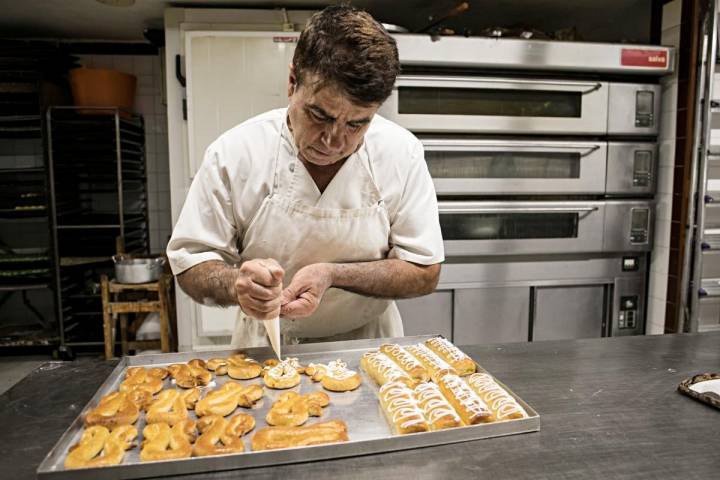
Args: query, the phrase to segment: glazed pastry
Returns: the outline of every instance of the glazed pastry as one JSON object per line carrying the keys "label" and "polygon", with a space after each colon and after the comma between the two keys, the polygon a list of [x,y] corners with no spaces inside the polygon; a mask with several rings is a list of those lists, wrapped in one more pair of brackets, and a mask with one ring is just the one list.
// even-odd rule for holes
{"label": "glazed pastry", "polygon": [[391,425],[394,434],[404,434],[429,431],[430,427],[417,403],[412,389],[400,382],[388,382],[381,386],[379,390],[379,396],[380,404],[387,418]]}
{"label": "glazed pastry", "polygon": [[[306,367],[301,365],[298,358],[294,357],[286,357],[285,361],[294,368],[301,374],[305,373]],[[281,363],[277,358],[271,358],[263,362],[264,371],[266,372]]]}
{"label": "glazed pastry", "polygon": [[125,393],[119,392],[114,392],[103,397],[95,408],[89,411],[84,419],[85,426],[91,426],[98,425],[113,429],[118,426],[134,424],[137,420],[139,415],[139,409],[128,397]]}
{"label": "glazed pastry", "polygon": [[384,344],[379,347],[379,350],[385,354],[405,371],[412,378],[420,382],[426,382],[430,380],[430,376],[428,370],[414,357],[402,347],[397,344]]}
{"label": "glazed pastry", "polygon": [[322,415],[322,408],[329,404],[329,398],[327,394],[319,391],[304,395],[299,394],[291,391],[282,394],[273,405],[266,416],[266,420],[269,425],[278,426],[298,426],[304,424],[310,416],[318,417]]}
{"label": "glazed pastry", "polygon": [[146,415],[146,423],[166,423],[171,426],[188,418],[187,408],[180,391],[174,389],[164,390],[158,395],[156,400],[148,407]]}
{"label": "glazed pastry", "polygon": [[196,404],[200,398],[201,392],[200,387],[195,387],[190,389],[184,390],[179,393],[182,398],[183,402],[188,410],[193,410]]}
{"label": "glazed pastry", "polygon": [[214,358],[207,361],[206,363],[208,370],[213,371],[217,375],[226,375],[228,371],[228,363],[227,359],[219,358]]}
{"label": "glazed pastry", "polygon": [[228,363],[227,366],[228,374],[231,378],[244,380],[256,378],[262,374],[263,368],[255,359],[248,358],[243,354],[236,354],[227,359]]}
{"label": "glazed pastry", "polygon": [[425,341],[425,345],[438,355],[456,370],[460,376],[470,375],[476,371],[476,364],[471,358],[459,349],[453,343],[442,337],[435,337]]}
{"label": "glazed pastry", "polygon": [[135,389],[140,389],[148,391],[152,395],[163,389],[163,378],[159,372],[164,372],[167,376],[167,372],[163,369],[154,369],[154,371],[159,373],[150,374],[150,371],[142,367],[129,367],[127,370],[125,380],[119,385],[119,391],[124,392],[128,392]]}
{"label": "glazed pastry", "polygon": [[249,408],[262,397],[264,392],[262,386],[255,384],[243,386],[235,382],[229,381],[219,388],[209,393],[195,405],[195,412],[198,416],[215,415],[226,416],[230,414],[239,406]]}
{"label": "glazed pastry", "polygon": [[251,415],[240,413],[227,420],[221,416],[212,415],[201,418],[198,422],[198,428],[201,433],[194,445],[193,450],[193,456],[204,456],[236,453],[244,451],[244,443],[242,438],[245,434],[253,429],[255,425],[255,421]]}
{"label": "glazed pastry", "polygon": [[79,442],[71,447],[69,452],[64,461],[64,468],[69,469],[109,466],[121,463],[126,450],[132,447],[132,443],[138,434],[136,428],[130,425],[122,425],[115,428],[112,433],[105,427],[97,425],[88,428],[84,431]]}
{"label": "glazed pastry", "polygon": [[252,439],[252,450],[257,451],[279,449],[293,447],[307,446],[340,442],[348,440],[347,429],[345,422],[337,420],[297,427],[288,426],[290,427],[280,426],[263,428],[256,432]]}
{"label": "glazed pastry", "polygon": [[187,419],[178,422],[172,427],[166,423],[158,423],[148,424],[143,430],[143,436],[144,440],[140,454],[141,461],[152,461],[185,458],[190,457],[192,453],[192,442],[194,442],[197,435],[196,424],[193,420]]}
{"label": "glazed pastry", "polygon": [[301,379],[300,375],[297,370],[293,367],[292,363],[289,359],[279,363],[275,366],[266,371],[263,378],[265,385],[274,389],[286,389],[294,387],[300,383]]}
{"label": "glazed pastry", "polygon": [[465,379],[468,384],[488,406],[492,412],[493,416],[493,421],[500,421],[525,418],[529,415],[526,412],[509,393],[496,383],[492,376],[486,373],[475,373]]}
{"label": "glazed pastry", "polygon": [[414,392],[414,397],[423,413],[430,426],[430,429],[434,431],[462,426],[462,421],[458,414],[442,394],[438,386],[431,382],[422,383],[415,387]]}
{"label": "glazed pastry", "polygon": [[204,368],[202,368],[199,360],[192,365],[188,364],[174,364],[169,366],[168,370],[175,381],[175,383],[178,387],[185,388],[192,388],[198,386],[207,386],[212,380],[212,373]]}
{"label": "glazed pastry", "polygon": [[364,354],[361,360],[361,368],[366,371],[375,382],[380,386],[388,382],[397,381],[401,382],[412,388],[418,383],[413,379],[387,356],[383,353],[378,351],[372,351]]}
{"label": "glazed pastry", "polygon": [[486,423],[492,421],[492,414],[488,407],[476,393],[457,375],[449,374],[442,377],[438,385],[443,395],[448,401],[459,415],[465,425],[474,425],[480,423]]}
{"label": "glazed pastry", "polygon": [[413,355],[421,363],[427,368],[431,378],[434,382],[439,383],[439,381],[445,374],[457,374],[456,370],[446,362],[439,357],[431,350],[423,344],[417,344],[415,345],[406,346],[405,349]]}
{"label": "glazed pastry", "polygon": [[152,402],[154,400],[153,395],[149,390],[142,388],[133,388],[124,393],[127,397],[140,411],[144,411]]}
{"label": "glazed pastry", "polygon": [[337,392],[351,391],[357,389],[360,385],[362,380],[358,372],[348,369],[346,363],[339,359],[326,364],[310,364],[305,370],[306,373],[310,372],[311,378],[314,382],[321,382],[321,385],[327,390]]}

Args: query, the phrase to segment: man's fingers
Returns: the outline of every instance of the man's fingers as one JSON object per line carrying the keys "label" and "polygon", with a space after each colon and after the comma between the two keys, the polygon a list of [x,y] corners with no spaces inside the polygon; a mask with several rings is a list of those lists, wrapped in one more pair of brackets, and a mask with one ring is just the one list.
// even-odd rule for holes
{"label": "man's fingers", "polygon": [[284,271],[276,261],[271,259],[259,259],[245,262],[241,265],[240,270],[242,274],[247,276],[254,282],[266,287],[275,287],[281,285],[284,275]]}
{"label": "man's fingers", "polygon": [[270,283],[266,284],[266,286],[276,286],[281,284],[284,277],[284,270],[277,261],[271,258],[269,258],[260,260],[260,263],[267,269],[269,273],[271,278]]}
{"label": "man's fingers", "polygon": [[254,282],[250,282],[248,286],[247,295],[257,300],[266,301],[272,300],[281,297],[282,293],[281,286],[271,287],[264,287]]}
{"label": "man's fingers", "polygon": [[309,295],[303,294],[301,296],[289,301],[288,303],[283,304],[280,311],[281,315],[293,318],[300,318],[308,316],[315,311],[315,303]]}
{"label": "man's fingers", "polygon": [[262,301],[254,299],[250,297],[246,297],[242,302],[243,307],[251,309],[257,312],[267,313],[275,311],[280,309],[281,305],[280,299],[279,297],[275,299],[268,301]]}

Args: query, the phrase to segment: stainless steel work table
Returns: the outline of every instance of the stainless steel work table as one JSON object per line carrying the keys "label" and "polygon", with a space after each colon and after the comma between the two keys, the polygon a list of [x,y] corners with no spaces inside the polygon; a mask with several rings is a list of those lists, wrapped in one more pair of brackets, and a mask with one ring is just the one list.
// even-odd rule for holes
{"label": "stainless steel work table", "polygon": [[[580,340],[463,347],[478,363],[492,372],[540,413],[542,425],[540,432],[407,451],[242,471],[242,475],[257,480],[266,478],[313,479],[366,478],[371,480],[435,478],[582,479],[599,478],[656,479],[660,478],[707,479],[720,477],[720,411],[675,392],[678,383],[688,376],[705,372],[720,372],[720,332],[691,335],[676,335]],[[115,363],[83,358],[72,363],[46,363],[0,397],[0,477],[9,479],[34,478],[37,466],[113,368]],[[236,478],[239,472],[220,472],[182,478]]]}

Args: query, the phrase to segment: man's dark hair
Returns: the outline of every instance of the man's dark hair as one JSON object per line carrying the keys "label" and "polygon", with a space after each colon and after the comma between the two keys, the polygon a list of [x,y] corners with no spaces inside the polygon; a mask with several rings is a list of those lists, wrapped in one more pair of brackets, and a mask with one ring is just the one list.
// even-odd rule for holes
{"label": "man's dark hair", "polygon": [[400,68],[396,42],[379,23],[366,12],[347,5],[337,5],[328,7],[312,16],[300,36],[292,59],[298,86],[302,84],[308,74],[317,74],[320,83],[313,88],[320,88],[329,84],[337,87],[346,93],[352,101],[365,106],[383,102],[390,94]]}

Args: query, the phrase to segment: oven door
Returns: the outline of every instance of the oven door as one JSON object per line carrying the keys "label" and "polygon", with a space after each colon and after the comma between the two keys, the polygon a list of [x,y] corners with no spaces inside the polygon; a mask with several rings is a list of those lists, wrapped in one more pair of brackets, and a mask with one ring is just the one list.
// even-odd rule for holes
{"label": "oven door", "polygon": [[605,190],[607,147],[606,142],[579,142],[542,141],[457,139],[439,138],[422,138],[426,161],[438,195],[506,195],[529,194],[603,194]]}
{"label": "oven door", "polygon": [[447,256],[474,256],[514,254],[543,254],[593,252],[602,252],[605,209],[605,202],[579,201],[507,201],[503,202],[467,201],[438,201],[439,217]]}
{"label": "oven door", "polygon": [[507,133],[530,134],[603,134],[607,133],[608,84],[604,82],[471,77],[399,76],[391,95],[381,108],[380,114],[415,132]]}

